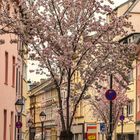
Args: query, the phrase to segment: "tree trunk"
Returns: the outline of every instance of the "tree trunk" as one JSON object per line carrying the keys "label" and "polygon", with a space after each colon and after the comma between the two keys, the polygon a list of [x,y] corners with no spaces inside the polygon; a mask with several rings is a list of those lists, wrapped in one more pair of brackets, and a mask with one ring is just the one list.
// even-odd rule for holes
{"label": "tree trunk", "polygon": [[73,140],[73,133],[70,131],[66,131],[68,130],[64,131],[61,131],[60,136],[60,140]]}
{"label": "tree trunk", "polygon": [[106,137],[106,140],[110,140],[110,138],[108,134]]}

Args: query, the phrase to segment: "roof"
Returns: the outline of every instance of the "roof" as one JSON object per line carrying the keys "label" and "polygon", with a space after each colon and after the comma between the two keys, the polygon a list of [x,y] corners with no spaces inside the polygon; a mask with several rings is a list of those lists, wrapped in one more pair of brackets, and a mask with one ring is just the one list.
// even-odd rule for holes
{"label": "roof", "polygon": [[128,3],[132,2],[132,3],[129,7],[124,14],[124,15],[130,12],[131,12],[131,11],[140,0],[129,0],[125,2],[115,8],[114,11],[120,8]]}
{"label": "roof", "polygon": [[127,0],[127,1],[121,4],[114,9],[114,11],[120,8],[130,2],[134,2],[133,3],[137,0]]}
{"label": "roof", "polygon": [[[132,33],[120,39],[119,42],[120,42],[134,35],[140,35],[140,32],[136,32]],[[136,41],[136,43],[137,43],[137,42]]]}
{"label": "roof", "polygon": [[29,89],[30,95],[31,96],[37,93],[42,90],[45,90],[46,92],[46,88],[47,88],[51,89],[48,87],[52,87],[52,85],[54,85],[52,80],[50,79],[49,79],[45,81],[44,82],[37,85],[30,90]]}
{"label": "roof", "polygon": [[118,9],[128,3],[132,1],[135,1],[133,0],[129,0],[125,2],[115,8],[114,11]]}
{"label": "roof", "polygon": [[126,14],[132,11],[132,10],[140,0],[131,0],[134,2],[132,4],[127,10],[124,14]]}

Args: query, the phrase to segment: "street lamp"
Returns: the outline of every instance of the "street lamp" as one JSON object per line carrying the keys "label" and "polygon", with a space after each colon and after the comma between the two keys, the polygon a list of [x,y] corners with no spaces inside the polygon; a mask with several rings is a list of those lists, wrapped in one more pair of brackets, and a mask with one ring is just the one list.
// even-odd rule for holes
{"label": "street lamp", "polygon": [[20,115],[22,113],[23,107],[24,106],[23,99],[18,99],[15,104],[16,112]]}
{"label": "street lamp", "polygon": [[46,114],[42,111],[39,116],[40,116],[41,125],[42,127],[41,126],[42,130],[42,139],[40,140],[43,140],[43,132],[44,122],[46,119]]}
{"label": "street lamp", "polygon": [[30,118],[28,121],[29,133],[29,140],[31,140],[32,139],[31,134],[31,128],[33,124],[32,120]]}
{"label": "street lamp", "polygon": [[16,128],[18,128],[18,131],[17,140],[19,140],[19,130],[22,126],[22,124],[20,120],[20,116],[22,112],[24,104],[23,101],[23,99],[18,99],[15,104],[15,108],[18,115],[18,121],[16,123]]}

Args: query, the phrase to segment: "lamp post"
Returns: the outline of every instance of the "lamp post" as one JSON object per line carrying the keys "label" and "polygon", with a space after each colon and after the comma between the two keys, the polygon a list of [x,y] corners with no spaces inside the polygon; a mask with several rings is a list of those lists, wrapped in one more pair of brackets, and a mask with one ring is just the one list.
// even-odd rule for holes
{"label": "lamp post", "polygon": [[31,132],[31,128],[33,124],[32,120],[30,118],[28,121],[29,133],[29,140],[32,140]]}
{"label": "lamp post", "polygon": [[18,115],[18,121],[16,123],[16,128],[18,128],[17,139],[18,140],[19,140],[19,131],[22,126],[22,124],[20,120],[20,117],[23,109],[24,103],[23,104],[23,99],[18,99],[15,104],[15,108]]}
{"label": "lamp post", "polygon": [[41,140],[43,140],[43,132],[44,122],[46,119],[46,114],[42,111],[39,116],[40,116],[41,126],[42,131],[42,135],[41,138],[42,136]]}

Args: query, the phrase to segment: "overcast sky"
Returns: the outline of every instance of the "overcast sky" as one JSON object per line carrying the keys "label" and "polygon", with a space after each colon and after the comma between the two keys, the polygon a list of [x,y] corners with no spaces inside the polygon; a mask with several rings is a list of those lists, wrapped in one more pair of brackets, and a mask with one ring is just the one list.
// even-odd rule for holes
{"label": "overcast sky", "polygon": [[[32,69],[36,69],[36,65],[31,65],[31,64],[33,62],[29,63],[28,68],[27,72],[28,70],[27,75],[27,79],[33,82],[34,81],[40,81],[41,78],[45,78],[45,76],[41,75],[42,76],[38,75],[37,75],[34,73],[29,73],[29,70]],[[114,0],[115,6],[116,7],[121,4],[127,1],[128,0]]]}
{"label": "overcast sky", "polygon": [[127,1],[128,0],[114,0],[115,6],[115,7]]}

